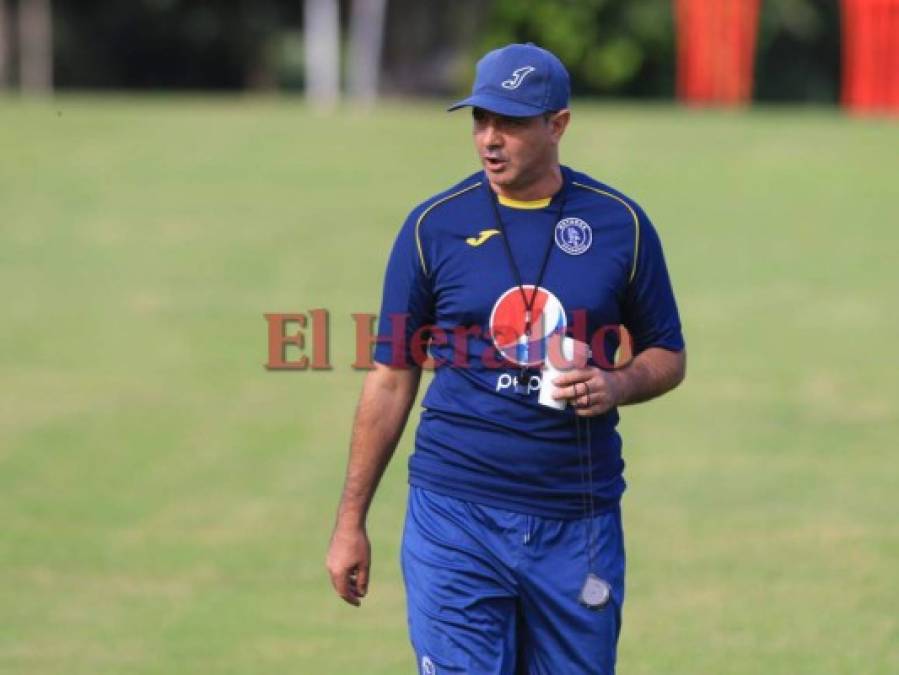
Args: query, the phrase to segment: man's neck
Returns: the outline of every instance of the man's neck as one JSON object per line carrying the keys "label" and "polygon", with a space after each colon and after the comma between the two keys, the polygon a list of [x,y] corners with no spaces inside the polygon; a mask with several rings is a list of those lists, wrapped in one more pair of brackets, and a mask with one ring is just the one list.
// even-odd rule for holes
{"label": "man's neck", "polygon": [[500,196],[517,201],[534,201],[552,197],[560,190],[563,184],[563,180],[560,166],[556,163],[548,172],[528,185],[519,187],[504,186],[491,183],[492,190]]}

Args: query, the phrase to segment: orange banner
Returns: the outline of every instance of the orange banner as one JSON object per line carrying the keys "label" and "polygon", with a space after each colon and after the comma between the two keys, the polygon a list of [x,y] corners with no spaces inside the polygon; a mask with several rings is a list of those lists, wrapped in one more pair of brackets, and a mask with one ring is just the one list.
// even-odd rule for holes
{"label": "orange banner", "polygon": [[759,9],[759,0],[675,0],[675,17],[677,28],[677,91],[679,99],[688,103],[737,105],[747,103],[752,97],[754,65]]}
{"label": "orange banner", "polygon": [[843,62],[842,97],[843,105],[854,112],[865,113],[899,113],[899,0],[842,0]]}

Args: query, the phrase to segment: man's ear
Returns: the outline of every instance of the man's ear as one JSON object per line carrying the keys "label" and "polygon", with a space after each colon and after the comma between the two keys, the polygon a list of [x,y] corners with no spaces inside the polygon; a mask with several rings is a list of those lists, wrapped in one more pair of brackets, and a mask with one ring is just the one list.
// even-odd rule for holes
{"label": "man's ear", "polygon": [[550,121],[553,136],[557,143],[564,133],[570,121],[570,109],[562,109],[554,114]]}

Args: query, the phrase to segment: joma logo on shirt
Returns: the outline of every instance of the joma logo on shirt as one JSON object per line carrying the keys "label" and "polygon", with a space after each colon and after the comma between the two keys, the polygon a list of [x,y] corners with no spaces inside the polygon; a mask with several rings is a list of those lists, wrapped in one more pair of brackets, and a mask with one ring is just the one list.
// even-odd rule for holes
{"label": "joma logo on shirt", "polygon": [[481,230],[477,236],[469,237],[465,239],[465,242],[472,247],[476,247],[481,245],[491,237],[500,233],[500,231],[496,229],[488,229],[486,230]]}

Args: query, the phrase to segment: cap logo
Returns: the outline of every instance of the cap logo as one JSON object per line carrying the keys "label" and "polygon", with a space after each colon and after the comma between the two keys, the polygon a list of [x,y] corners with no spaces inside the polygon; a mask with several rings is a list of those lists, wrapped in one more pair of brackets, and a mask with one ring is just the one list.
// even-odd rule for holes
{"label": "cap logo", "polygon": [[506,89],[513,90],[518,88],[522,83],[526,76],[535,70],[535,68],[531,66],[524,66],[513,71],[512,77],[502,82],[501,86]]}

